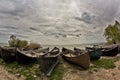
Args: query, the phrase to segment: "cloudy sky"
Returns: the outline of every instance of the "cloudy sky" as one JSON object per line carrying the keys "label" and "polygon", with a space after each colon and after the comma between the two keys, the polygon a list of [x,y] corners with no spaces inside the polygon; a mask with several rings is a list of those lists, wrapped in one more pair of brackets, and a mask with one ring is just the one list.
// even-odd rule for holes
{"label": "cloudy sky", "polygon": [[11,34],[13,34],[28,38],[29,39],[34,41],[35,40],[40,38],[38,37],[42,38],[41,42],[44,43],[49,43],[44,40],[45,39],[46,39],[54,43],[55,42],[60,44],[64,42],[62,41],[65,41],[69,43],[75,43],[73,42],[79,43],[94,42],[100,42],[101,40],[105,41],[103,34],[104,28],[110,23],[114,24],[114,20],[120,20],[120,15],[119,17],[120,11],[120,0],[0,0],[0,36],[3,37],[3,40]]}

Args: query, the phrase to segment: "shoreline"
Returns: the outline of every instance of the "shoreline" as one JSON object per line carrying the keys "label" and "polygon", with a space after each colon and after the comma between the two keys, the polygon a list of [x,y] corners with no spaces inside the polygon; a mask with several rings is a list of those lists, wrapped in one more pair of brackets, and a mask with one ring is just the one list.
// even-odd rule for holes
{"label": "shoreline", "polygon": [[[28,71],[29,72],[29,70],[31,70],[30,72],[33,72],[33,74],[31,73],[29,77],[31,77],[31,74],[33,78],[35,76],[35,78],[38,78],[38,79],[33,79],[33,80],[49,80],[49,79],[51,80],[54,79],[54,80],[56,79],[59,78],[59,76],[56,75],[59,75],[60,73],[62,73],[62,77],[60,77],[60,78],[63,78],[58,80],[101,80],[101,79],[108,79],[110,75],[110,79],[109,80],[114,80],[115,79],[115,80],[118,80],[120,77],[118,76],[120,74],[120,67],[119,67],[120,65],[119,65],[120,64],[120,54],[117,55],[117,56],[114,57],[102,57],[100,60],[97,61],[103,61],[101,59],[105,58],[107,62],[108,61],[107,64],[109,62],[108,59],[115,59],[116,58],[119,57],[119,60],[113,63],[117,66],[113,68],[106,69],[104,67],[100,67],[98,68],[94,66],[94,68],[93,67],[91,67],[92,65],[90,65],[90,68],[86,70],[81,70],[79,66],[74,66],[65,61],[61,61],[58,66],[56,67],[56,69],[55,69],[57,71],[53,72],[52,79],[50,79],[51,77],[47,77],[46,76],[45,77],[40,73],[39,66],[37,62],[36,64],[32,64],[33,67],[32,68],[29,66],[29,69],[26,68],[24,67],[28,67],[28,65],[23,67],[23,66],[21,66],[15,63],[15,64],[14,63],[7,64],[3,61],[1,62],[0,67],[3,67],[1,69],[3,69],[3,71],[1,70],[2,72],[0,72],[1,74],[0,74],[0,79],[2,79],[3,78],[2,75],[4,75],[5,77],[7,77],[6,80],[10,80],[13,79],[13,80],[26,80],[23,78],[23,76],[26,77],[26,76],[24,76],[25,74],[30,74],[25,72],[25,74],[24,75],[22,74],[21,73],[24,73],[22,72],[22,68],[24,70],[24,68],[26,69],[26,71]],[[57,45],[56,47],[60,48],[61,49],[62,47],[70,48],[70,49],[73,49],[73,47],[76,47],[77,46],[78,48],[80,48],[82,47],[85,48],[86,45],[88,45],[88,44],[85,45],[85,44],[84,45],[77,45],[75,46],[75,45]],[[55,45],[42,45],[43,47],[49,47],[52,48],[55,47]],[[21,75],[21,77],[19,77],[20,79],[16,79],[18,77],[15,75],[20,74]],[[64,67],[62,69],[65,69],[63,71],[61,70],[61,65]],[[12,65],[13,66],[13,69],[12,68],[9,68],[10,65]],[[6,45],[4,43],[0,44],[0,45]],[[9,74],[7,75],[3,73],[4,72],[6,73],[7,72],[7,74]],[[8,75],[10,75],[11,78],[8,77]],[[39,71],[39,75],[37,75]],[[92,64],[92,61],[91,61],[91,64]],[[59,72],[59,71],[62,71],[62,72]],[[36,72],[37,69],[38,71]],[[36,65],[38,66],[36,67]],[[35,69],[34,71],[33,69]],[[41,79],[41,77],[43,78]],[[93,44],[90,44],[93,45]],[[18,68],[20,68],[18,69]],[[91,68],[93,68],[91,69]],[[16,70],[14,71],[14,70]],[[19,71],[19,70],[21,70]],[[15,72],[16,71],[16,73]],[[89,45],[90,46],[90,45]],[[1,59],[2,60],[2,59]],[[17,71],[18,71],[18,72]],[[19,72],[20,72],[20,73]],[[58,72],[58,73],[57,73]],[[63,72],[63,73],[62,73]],[[116,73],[115,73],[116,72]],[[36,74],[37,73],[37,74]],[[108,76],[109,75],[109,76]],[[86,77],[87,76],[87,77]],[[7,78],[8,78],[8,79]],[[31,80],[32,80],[32,79]]]}
{"label": "shoreline", "polygon": [[[100,43],[91,43],[77,44],[55,44],[57,45],[53,44],[39,44],[44,47],[54,48],[52,47],[57,47],[61,49],[63,48],[61,47],[67,47],[65,48],[73,49],[75,47],[83,49],[85,49],[85,47],[89,47],[87,46],[92,47],[94,45],[106,45],[106,43],[104,42]],[[8,43],[0,43],[0,46],[8,46]]]}

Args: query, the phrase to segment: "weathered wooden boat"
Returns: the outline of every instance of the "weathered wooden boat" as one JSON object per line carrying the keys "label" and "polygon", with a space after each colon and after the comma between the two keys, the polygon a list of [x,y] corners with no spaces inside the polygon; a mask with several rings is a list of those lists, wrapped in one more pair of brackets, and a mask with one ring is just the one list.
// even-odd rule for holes
{"label": "weathered wooden boat", "polygon": [[116,56],[118,53],[118,46],[114,46],[109,48],[104,48],[102,51],[102,56]]}
{"label": "weathered wooden boat", "polygon": [[1,49],[1,45],[0,48],[0,59],[1,57],[1,53],[2,53]]}
{"label": "weathered wooden boat", "polygon": [[12,62],[16,60],[16,49],[17,48],[13,47],[3,46],[5,47],[1,47],[1,57],[2,57],[4,61],[10,63],[8,62]]}
{"label": "weathered wooden boat", "polygon": [[[96,48],[90,47],[86,47],[86,52],[87,50],[90,56],[90,60],[96,60],[100,59],[100,58],[102,54],[102,48]],[[83,51],[81,49],[75,48],[73,49],[77,51]]]}
{"label": "weathered wooden boat", "polygon": [[97,49],[102,49],[100,50],[105,49],[101,46],[103,45],[96,45],[98,44],[91,46],[92,47],[88,46],[90,47],[85,47],[86,50],[91,50],[94,49],[92,50]]}
{"label": "weathered wooden boat", "polygon": [[77,53],[81,52],[81,53],[85,51],[85,50],[74,47],[74,53],[76,53],[79,52]]}
{"label": "weathered wooden boat", "polygon": [[72,50],[64,48],[62,48],[62,55],[63,59],[64,59],[73,64],[75,64],[81,66],[81,67],[86,69],[87,68],[89,67],[90,63],[90,57],[88,52],[81,50],[79,52],[78,48],[77,50]]}
{"label": "weathered wooden boat", "polygon": [[58,64],[59,60],[59,54],[60,56],[59,50],[60,52],[59,48],[55,47],[50,51],[48,52],[44,55],[37,57],[38,59],[39,65],[40,63],[41,70],[46,76],[50,76],[56,65]]}
{"label": "weathered wooden boat", "polygon": [[90,57],[90,60],[96,60],[100,59],[100,58],[102,54],[102,48],[98,48],[90,47],[86,47],[86,49],[89,53]]}
{"label": "weathered wooden boat", "polygon": [[118,52],[120,55],[120,44],[118,44]]}
{"label": "weathered wooden boat", "polygon": [[49,51],[49,48],[42,49],[42,48],[34,50],[24,50],[17,48],[16,59],[16,60],[19,64],[23,64],[32,63],[36,61],[37,61],[37,57],[38,55],[42,55],[44,53]]}
{"label": "weathered wooden boat", "polygon": [[93,50],[88,50],[90,56],[90,60],[99,60],[101,57],[102,53],[102,49],[91,49]]}
{"label": "weathered wooden boat", "polygon": [[91,47],[85,47],[86,50],[93,50],[95,48]]}
{"label": "weathered wooden boat", "polygon": [[101,49],[97,49],[89,51],[88,51],[90,56],[90,60],[99,60],[102,54],[102,53]]}
{"label": "weathered wooden boat", "polygon": [[86,50],[93,50],[98,49],[100,50],[105,49],[101,47],[103,46],[96,46],[98,47],[94,46],[92,47],[85,47]]}

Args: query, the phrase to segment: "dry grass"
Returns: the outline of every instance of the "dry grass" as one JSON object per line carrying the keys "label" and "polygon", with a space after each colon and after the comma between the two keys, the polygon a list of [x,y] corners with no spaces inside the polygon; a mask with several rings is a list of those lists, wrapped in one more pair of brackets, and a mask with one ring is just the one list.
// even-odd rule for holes
{"label": "dry grass", "polygon": [[31,43],[27,45],[26,48],[29,49],[33,49],[42,48],[42,46],[40,44],[36,43]]}

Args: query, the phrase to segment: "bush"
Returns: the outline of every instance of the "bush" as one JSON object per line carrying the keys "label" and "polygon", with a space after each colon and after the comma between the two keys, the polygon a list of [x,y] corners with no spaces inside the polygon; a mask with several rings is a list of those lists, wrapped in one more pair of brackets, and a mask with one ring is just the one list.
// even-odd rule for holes
{"label": "bush", "polygon": [[120,25],[118,21],[117,22],[116,20],[114,25],[111,25],[111,24],[106,27],[104,33],[105,38],[106,37],[107,42],[111,44],[115,44],[120,42]]}
{"label": "bush", "polygon": [[8,42],[10,47],[23,47],[27,45],[29,43],[27,41],[18,39],[18,38],[15,37],[17,36],[12,35],[11,34],[10,39]]}

